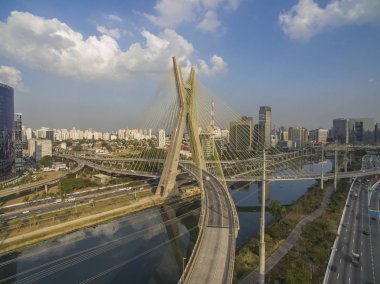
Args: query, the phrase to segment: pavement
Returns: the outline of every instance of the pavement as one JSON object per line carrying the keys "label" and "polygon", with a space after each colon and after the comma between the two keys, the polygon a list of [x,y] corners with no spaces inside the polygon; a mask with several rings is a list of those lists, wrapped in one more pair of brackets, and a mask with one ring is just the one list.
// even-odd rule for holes
{"label": "pavement", "polygon": [[208,211],[202,241],[198,250],[194,265],[190,272],[186,283],[192,284],[209,283],[229,283],[232,279],[228,278],[233,274],[229,274],[231,267],[230,265],[231,257],[230,253],[233,253],[235,248],[231,247],[231,243],[236,241],[233,232],[233,218],[231,210],[228,210],[229,202],[228,197],[219,183],[213,176],[209,175],[209,180],[204,180],[204,184],[207,201]]}
{"label": "pavement", "polygon": [[[368,183],[362,180],[355,181],[351,191],[349,204],[343,217],[343,227],[339,236],[337,244],[337,250],[329,266],[329,276],[326,280],[326,283],[380,283],[380,272],[379,268],[380,258],[380,226],[379,217],[367,214],[369,208],[379,211],[379,198],[380,184],[377,183],[376,192],[368,193]],[[353,253],[359,254],[360,258],[356,264],[353,258]]]}
{"label": "pavement", "polygon": [[[328,191],[318,209],[317,209],[309,215],[303,218],[296,226],[291,232],[284,242],[280,246],[270,257],[266,259],[265,266],[265,273],[268,273],[294,246],[302,232],[302,228],[304,225],[309,223],[321,216],[330,201],[333,190],[332,186],[325,189]],[[259,279],[259,268],[257,268],[240,281],[239,283],[246,284],[258,283]]]}

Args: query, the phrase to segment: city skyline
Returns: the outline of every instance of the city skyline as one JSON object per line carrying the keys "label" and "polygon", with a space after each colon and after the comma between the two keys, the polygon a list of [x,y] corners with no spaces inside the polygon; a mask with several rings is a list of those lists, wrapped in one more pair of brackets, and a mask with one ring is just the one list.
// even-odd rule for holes
{"label": "city skyline", "polygon": [[[93,4],[72,2],[69,6],[55,1],[47,3],[43,1],[3,1],[0,13],[0,30],[5,39],[0,46],[0,81],[15,87],[15,111],[23,113],[24,123],[33,128],[44,126],[52,128],[91,127],[101,130],[135,127],[135,121],[145,105],[154,95],[170,69],[170,57],[176,55],[185,67],[197,63],[202,83],[228,103],[242,115],[251,116],[257,121],[259,106],[268,105],[273,109],[272,123],[277,126],[302,126],[309,129],[330,128],[332,119],[342,117],[373,117],[375,122],[380,121],[377,107],[380,103],[380,60],[377,53],[380,48],[379,20],[380,4],[376,1],[359,1],[357,6],[346,0],[334,1],[341,16],[335,16],[331,1],[298,0],[291,3],[264,1],[185,1],[180,6],[169,0],[122,3],[115,1]],[[299,19],[307,19],[311,25],[305,24]]]}

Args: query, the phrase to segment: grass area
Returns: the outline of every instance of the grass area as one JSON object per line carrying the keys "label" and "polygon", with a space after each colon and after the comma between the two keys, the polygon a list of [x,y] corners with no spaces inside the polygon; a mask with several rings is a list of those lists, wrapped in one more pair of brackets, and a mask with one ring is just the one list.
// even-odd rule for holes
{"label": "grass area", "polygon": [[[321,203],[326,193],[326,190],[321,190],[319,184],[317,183],[309,188],[307,192],[290,206],[287,207],[287,212],[283,217],[273,221],[268,225],[266,227],[265,241],[266,243],[266,253],[268,257],[278,248],[291,231],[302,218],[308,215],[317,209]],[[258,265],[259,255],[259,233],[258,233],[236,252],[234,278],[234,283],[241,279],[251,271],[255,269]],[[330,187],[332,182],[328,182],[324,184]]]}
{"label": "grass area", "polygon": [[342,180],[338,185],[337,191],[333,193],[332,198],[325,212],[319,218],[303,227],[301,236],[298,241],[292,249],[266,276],[266,283],[322,283],[329,258],[331,248],[335,240],[338,226],[350,186],[346,181]]}

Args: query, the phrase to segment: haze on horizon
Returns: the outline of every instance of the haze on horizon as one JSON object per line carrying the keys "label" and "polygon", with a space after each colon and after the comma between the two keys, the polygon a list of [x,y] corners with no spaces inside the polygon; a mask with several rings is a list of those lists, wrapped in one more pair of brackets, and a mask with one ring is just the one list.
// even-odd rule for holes
{"label": "haze on horizon", "polygon": [[15,111],[23,113],[24,124],[29,127],[70,128],[74,126],[81,129],[114,130],[128,127],[132,128],[141,111],[158,90],[163,80],[170,72],[171,56],[176,55],[184,68],[197,63],[201,82],[242,115],[253,116],[257,122],[259,105],[268,105],[272,107],[274,126],[303,126],[310,129],[332,126],[332,119],[340,117],[373,117],[376,122],[380,122],[380,2],[376,0],[325,0],[269,1],[223,0],[160,0],[123,2],[115,0],[105,2],[81,1],[22,1],[3,0],[0,5],[0,81],[15,87]]}

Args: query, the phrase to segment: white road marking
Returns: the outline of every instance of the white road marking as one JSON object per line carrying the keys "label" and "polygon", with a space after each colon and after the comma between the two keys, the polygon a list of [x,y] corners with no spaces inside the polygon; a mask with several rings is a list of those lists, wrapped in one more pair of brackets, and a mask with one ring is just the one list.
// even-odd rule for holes
{"label": "white road marking", "polygon": [[337,279],[339,279],[339,272],[337,275]]}

